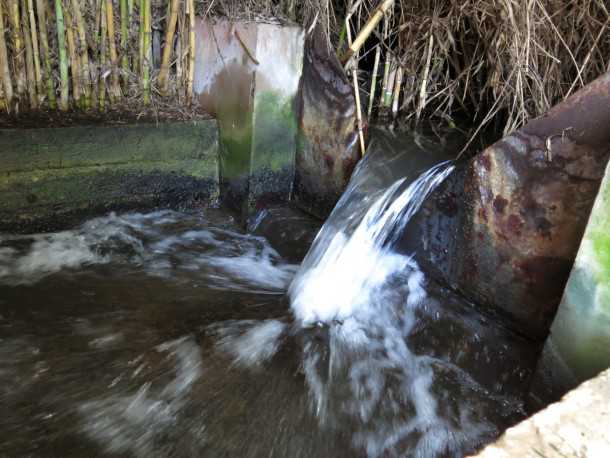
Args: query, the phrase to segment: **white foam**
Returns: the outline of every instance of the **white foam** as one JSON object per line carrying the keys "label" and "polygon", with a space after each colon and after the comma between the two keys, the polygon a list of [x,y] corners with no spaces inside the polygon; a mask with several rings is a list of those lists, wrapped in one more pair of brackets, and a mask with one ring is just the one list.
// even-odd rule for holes
{"label": "white foam", "polygon": [[107,453],[118,453],[141,457],[156,457],[167,456],[167,450],[164,450],[164,442],[168,436],[177,431],[175,426],[179,419],[180,411],[186,401],[186,396],[203,373],[200,350],[192,338],[186,337],[159,345],[156,350],[175,360],[175,376],[166,386],[158,387],[152,382],[146,382],[133,394],[116,394],[85,402],[78,409],[83,418],[82,429],[86,434],[101,445]]}
{"label": "white foam", "polygon": [[272,319],[260,321],[245,320],[224,322],[209,328],[218,337],[216,345],[222,351],[230,355],[235,364],[250,367],[258,366],[270,359],[278,350],[287,325],[279,320]]}
{"label": "white foam", "polygon": [[[336,221],[332,216],[321,231],[290,288],[291,304],[294,315],[305,327],[322,322],[328,325],[328,354],[326,361],[314,343],[305,343],[303,368],[312,398],[312,409],[322,425],[354,424],[353,444],[356,449],[364,449],[369,457],[398,456],[428,457],[459,453],[485,435],[495,431],[494,426],[482,420],[470,421],[468,405],[457,405],[461,421],[457,426],[439,413],[439,401],[434,393],[435,367],[442,367],[446,372],[458,373],[459,369],[430,357],[416,355],[406,342],[418,322],[416,311],[428,300],[425,277],[414,260],[393,250],[393,244],[427,197],[454,168],[442,163],[423,174],[406,188],[404,180],[398,180],[370,205],[359,221]],[[466,380],[466,384],[474,390],[481,389],[473,380]],[[347,391],[343,387],[345,378],[349,381]],[[348,192],[358,192],[355,187]]]}
{"label": "white foam", "polygon": [[284,294],[298,266],[285,263],[264,238],[209,225],[203,228],[176,233],[175,225],[184,221],[192,226],[201,222],[189,215],[167,210],[158,212],[117,215],[113,213],[107,216],[93,219],[73,230],[54,233],[23,236],[0,236],[0,282],[8,285],[31,284],[60,271],[79,270],[95,265],[113,263],[128,263],[151,275],[169,278],[184,278],[184,272],[192,272],[202,284],[213,289],[261,293]]}

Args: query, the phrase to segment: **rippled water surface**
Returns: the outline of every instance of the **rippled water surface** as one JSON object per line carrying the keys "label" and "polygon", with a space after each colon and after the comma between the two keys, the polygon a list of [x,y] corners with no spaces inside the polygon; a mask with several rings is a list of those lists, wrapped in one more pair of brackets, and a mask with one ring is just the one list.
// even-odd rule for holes
{"label": "rippled water surface", "polygon": [[[65,457],[394,457],[464,456],[497,436],[503,429],[523,417],[522,396],[536,357],[531,345],[427,277],[409,254],[395,252],[391,244],[428,192],[452,170],[447,164],[422,175],[386,184],[377,175],[368,173],[366,160],[359,167],[344,198],[319,235],[300,272],[298,264],[317,225],[270,211],[255,221],[267,238],[242,232],[227,214],[211,210],[202,214],[167,211],[103,216],[67,232],[24,236],[0,235],[0,456]],[[392,169],[391,162],[377,161],[377,170]]]}

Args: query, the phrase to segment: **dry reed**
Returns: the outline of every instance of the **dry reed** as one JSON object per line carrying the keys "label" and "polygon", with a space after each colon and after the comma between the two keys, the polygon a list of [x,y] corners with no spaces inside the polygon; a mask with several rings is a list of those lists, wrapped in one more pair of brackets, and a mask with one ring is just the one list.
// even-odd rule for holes
{"label": "dry reed", "polygon": [[[610,61],[610,19],[607,0],[447,0],[396,0],[385,13],[382,7],[393,2],[377,0],[55,0],[0,0],[0,107],[5,110],[53,109],[58,95],[61,109],[107,109],[107,104],[136,106],[161,101],[179,106],[193,99],[195,36],[195,14],[250,20],[277,20],[298,23],[308,29],[314,22],[324,31],[337,56],[350,57],[360,79],[358,85],[367,95],[367,113],[394,112],[403,120],[435,118],[451,123],[461,117],[478,124],[492,122],[507,133],[538,115],[608,69]],[[355,37],[350,51],[346,37]]]}

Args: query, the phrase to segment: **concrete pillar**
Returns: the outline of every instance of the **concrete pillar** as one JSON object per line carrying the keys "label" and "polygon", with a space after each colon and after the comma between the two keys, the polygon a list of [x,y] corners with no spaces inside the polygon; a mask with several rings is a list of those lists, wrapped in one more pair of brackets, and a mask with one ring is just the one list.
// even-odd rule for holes
{"label": "concrete pillar", "polygon": [[218,118],[220,128],[221,150],[221,199],[247,217],[258,208],[274,203],[288,200],[293,180],[297,133],[297,122],[295,104],[303,63],[303,32],[299,27],[249,22],[210,21],[201,19],[196,26],[197,46],[194,90],[203,108]]}

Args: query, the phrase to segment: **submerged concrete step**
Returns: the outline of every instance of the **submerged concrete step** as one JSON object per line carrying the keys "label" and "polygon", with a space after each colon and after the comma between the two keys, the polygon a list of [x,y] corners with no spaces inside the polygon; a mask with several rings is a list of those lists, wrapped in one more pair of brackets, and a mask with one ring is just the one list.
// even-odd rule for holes
{"label": "submerged concrete step", "polygon": [[218,199],[219,167],[219,144],[216,120],[197,121],[150,124],[112,125],[30,129],[0,129],[0,231],[25,231],[57,228],[69,225],[77,218],[102,211],[159,206],[178,206],[185,203],[207,205]]}

